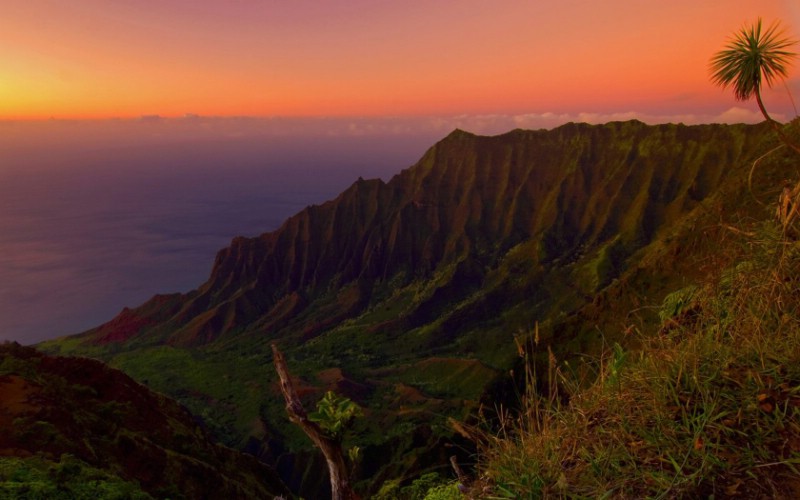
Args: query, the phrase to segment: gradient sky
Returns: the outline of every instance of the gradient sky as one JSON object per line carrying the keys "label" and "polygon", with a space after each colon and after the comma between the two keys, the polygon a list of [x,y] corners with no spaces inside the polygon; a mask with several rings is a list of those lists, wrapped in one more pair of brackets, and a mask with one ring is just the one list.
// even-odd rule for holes
{"label": "gradient sky", "polygon": [[[219,116],[318,116],[505,115],[701,117],[754,121],[755,103],[738,104],[730,93],[709,84],[708,60],[735,30],[760,16],[768,23],[778,19],[795,39],[800,31],[800,0],[672,0],[668,2],[633,0],[494,1],[476,0],[344,0],[0,0],[0,119],[136,117],[142,115],[182,116],[186,113]],[[768,106],[780,117],[795,116],[784,86],[764,96]],[[795,95],[800,94],[800,62],[796,63],[788,85]]]}

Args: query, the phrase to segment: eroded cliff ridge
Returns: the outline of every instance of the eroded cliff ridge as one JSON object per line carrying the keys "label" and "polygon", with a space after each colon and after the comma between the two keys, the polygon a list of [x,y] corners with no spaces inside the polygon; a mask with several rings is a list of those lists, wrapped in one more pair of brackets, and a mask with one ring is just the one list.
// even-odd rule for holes
{"label": "eroded cliff ridge", "polygon": [[[715,267],[705,257],[735,251],[720,247],[720,220],[761,209],[743,200],[767,194],[779,184],[781,172],[759,171],[761,187],[749,192],[746,181],[752,161],[775,145],[765,125],[648,125],[634,121],[600,125],[568,124],[549,131],[517,130],[489,138],[457,130],[429,149],[418,163],[386,182],[360,179],[335,199],[303,210],[272,232],[253,238],[237,238],[217,255],[208,281],[188,294],[160,295],[89,332],[44,344],[47,350],[95,355],[174,396],[202,415],[227,443],[249,448],[270,462],[303,441],[285,422],[270,363],[269,341],[277,340],[306,384],[310,400],[326,389],[338,389],[372,411],[357,431],[367,454],[385,455],[361,471],[362,477],[376,477],[393,455],[412,448],[433,450],[444,432],[434,421],[448,415],[466,415],[515,362],[514,334],[540,324],[542,343],[563,354],[589,351],[649,320],[647,306],[658,304],[665,294]],[[415,460],[436,461],[433,452]],[[422,462],[397,467],[414,468]]]}

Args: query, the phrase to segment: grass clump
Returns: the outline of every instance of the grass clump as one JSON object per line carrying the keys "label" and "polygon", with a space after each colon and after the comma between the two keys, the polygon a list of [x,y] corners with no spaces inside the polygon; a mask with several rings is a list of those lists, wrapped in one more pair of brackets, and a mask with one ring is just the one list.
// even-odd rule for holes
{"label": "grass clump", "polygon": [[[659,498],[729,496],[793,498],[800,496],[800,280],[800,242],[786,240],[774,224],[766,224],[746,244],[745,259],[704,285],[687,289],[665,299],[659,330],[643,334],[642,347],[629,352],[616,345],[595,362],[595,381],[587,386],[568,374],[568,363],[558,363],[551,353],[548,374],[539,378],[529,363],[526,393],[519,414],[501,413],[501,432],[482,436],[480,469],[497,498],[588,497]],[[534,357],[535,344],[519,347],[526,361]]]}

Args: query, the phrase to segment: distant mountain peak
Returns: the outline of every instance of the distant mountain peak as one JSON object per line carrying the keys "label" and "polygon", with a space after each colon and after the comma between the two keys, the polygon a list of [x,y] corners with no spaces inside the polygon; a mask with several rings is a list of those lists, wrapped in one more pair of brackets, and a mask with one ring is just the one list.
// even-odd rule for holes
{"label": "distant mountain peak", "polygon": [[446,136],[443,140],[453,140],[471,138],[477,137],[477,135],[459,128],[456,128]]}

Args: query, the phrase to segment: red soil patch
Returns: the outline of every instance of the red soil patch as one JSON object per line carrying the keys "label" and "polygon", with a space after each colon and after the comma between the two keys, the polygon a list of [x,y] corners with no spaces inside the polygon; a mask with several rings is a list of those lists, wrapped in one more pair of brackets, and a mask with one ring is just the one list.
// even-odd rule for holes
{"label": "red soil patch", "polygon": [[31,397],[36,395],[41,392],[39,387],[30,383],[22,377],[15,375],[0,376],[0,423],[4,423],[3,418],[13,418],[19,415],[32,412],[38,409],[38,406],[32,404]]}
{"label": "red soil patch", "polygon": [[425,402],[431,399],[430,397],[426,396],[418,389],[402,383],[397,383],[395,386],[395,391],[398,396],[396,403],[401,405],[410,404],[417,404]]}
{"label": "red soil patch", "polygon": [[339,367],[318,371],[317,376],[318,380],[322,383],[325,391],[334,391],[356,401],[360,401],[367,397],[371,390],[369,386],[359,383],[346,376]]}
{"label": "red soil patch", "polygon": [[135,310],[125,308],[121,313],[109,322],[103,325],[96,334],[96,342],[100,344],[105,344],[113,342],[123,342],[135,336],[146,327],[155,323],[152,319],[145,317],[139,316]]}
{"label": "red soil patch", "polygon": [[19,416],[36,412],[39,408],[34,402],[36,396],[42,391],[39,387],[16,375],[5,375],[0,378],[0,456],[7,455],[19,455],[19,451],[13,447],[9,448],[14,420]]}
{"label": "red soil patch", "polygon": [[345,379],[345,378],[341,369],[337,367],[318,372],[317,377],[323,385],[328,386],[332,386]]}

